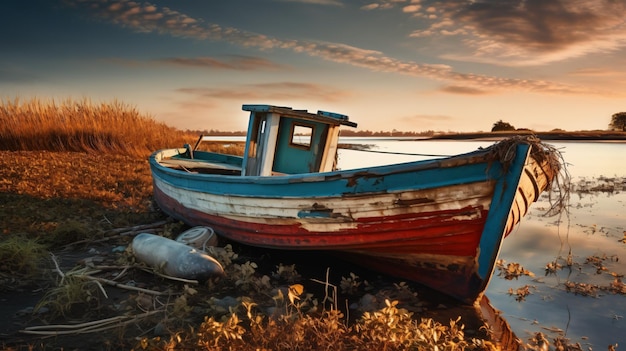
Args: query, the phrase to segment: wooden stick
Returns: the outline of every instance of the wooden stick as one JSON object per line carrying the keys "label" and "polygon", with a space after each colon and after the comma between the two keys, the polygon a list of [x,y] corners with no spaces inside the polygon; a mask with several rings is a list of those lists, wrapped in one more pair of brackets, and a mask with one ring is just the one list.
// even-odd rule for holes
{"label": "wooden stick", "polygon": [[65,277],[65,275],[60,268],[54,254],[50,252],[50,255],[53,262],[55,266],[55,270],[61,277],[61,283],[64,281]]}
{"label": "wooden stick", "polygon": [[163,278],[181,282],[193,284],[199,284],[199,280],[192,280],[166,275],[158,272],[153,269],[138,267],[142,270],[148,273],[151,273],[159,276]]}
{"label": "wooden stick", "polygon": [[162,292],[141,288],[127,285],[119,283],[115,281],[103,278],[95,277],[88,275],[77,275],[80,277],[91,280],[95,280],[106,284],[112,286],[124,289],[141,292],[148,294],[157,296],[162,295],[168,295],[168,292]]}
{"label": "wooden stick", "polygon": [[155,229],[163,226],[172,221],[168,219],[169,220],[165,220],[148,224],[134,226],[114,229],[105,232],[105,237],[100,239],[86,239],[73,242],[65,245],[64,248],[65,248],[79,244],[88,243],[104,242],[116,237],[123,236],[138,234],[138,232],[146,232],[155,233]]}
{"label": "wooden stick", "polygon": [[[103,331],[109,329],[122,326],[136,321],[141,318],[144,318],[157,313],[165,312],[165,310],[156,310],[133,316],[119,316],[101,320],[83,323],[75,325],[53,325],[28,327],[23,330],[20,330],[21,333],[48,336],[54,336],[72,334],[90,333]],[[64,330],[45,330],[47,329],[66,329]],[[129,320],[122,321],[127,318]]]}
{"label": "wooden stick", "polygon": [[46,325],[26,327],[24,330],[31,331],[37,330],[56,329],[77,329],[92,326],[96,324],[105,324],[128,318],[128,316],[117,316],[99,320],[70,325],[66,324],[58,325]]}
{"label": "wooden stick", "polygon": [[164,220],[162,221],[156,222],[149,224],[140,225],[129,227],[114,229],[110,230],[104,233],[113,234],[117,234],[125,232],[133,232],[160,227],[172,221],[170,220]]}

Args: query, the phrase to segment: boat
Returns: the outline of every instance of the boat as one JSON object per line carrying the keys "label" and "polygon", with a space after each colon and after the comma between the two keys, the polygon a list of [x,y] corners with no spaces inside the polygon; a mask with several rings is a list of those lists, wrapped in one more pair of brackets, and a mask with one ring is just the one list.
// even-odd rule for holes
{"label": "boat", "polygon": [[243,105],[242,109],[250,113],[243,156],[203,151],[197,145],[207,137],[201,137],[195,145],[155,151],[149,159],[153,180],[154,200],[166,214],[191,226],[210,226],[219,237],[255,247],[288,250],[323,250],[338,253],[342,257],[382,273],[419,283],[469,304],[474,304],[483,294],[493,273],[502,242],[543,192],[549,192],[562,166],[553,149],[533,136],[517,136],[498,141],[491,146],[463,154],[420,161],[346,170],[337,169],[340,127],[357,127],[346,115],[324,111],[316,113],[273,105]]}

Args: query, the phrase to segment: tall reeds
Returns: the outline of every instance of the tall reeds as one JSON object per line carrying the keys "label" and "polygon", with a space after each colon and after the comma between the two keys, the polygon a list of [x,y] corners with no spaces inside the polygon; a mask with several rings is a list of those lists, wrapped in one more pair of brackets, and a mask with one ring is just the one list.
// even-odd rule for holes
{"label": "tall reeds", "polygon": [[136,108],[117,100],[107,103],[95,103],[86,98],[81,100],[67,99],[59,102],[52,100],[42,100],[35,98],[25,101],[15,98],[11,100],[2,100],[0,106],[0,150],[24,150],[71,151],[90,152],[113,152],[136,156],[148,154],[156,149],[167,147],[178,147],[194,138],[181,131],[156,121],[151,117],[140,113]]}

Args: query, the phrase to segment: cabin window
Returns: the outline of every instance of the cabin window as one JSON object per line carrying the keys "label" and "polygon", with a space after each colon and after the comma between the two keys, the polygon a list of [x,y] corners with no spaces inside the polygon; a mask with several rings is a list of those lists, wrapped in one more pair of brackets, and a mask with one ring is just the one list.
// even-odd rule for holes
{"label": "cabin window", "polygon": [[291,139],[290,145],[292,146],[309,150],[311,147],[312,137],[314,133],[314,125],[296,124],[292,124]]}

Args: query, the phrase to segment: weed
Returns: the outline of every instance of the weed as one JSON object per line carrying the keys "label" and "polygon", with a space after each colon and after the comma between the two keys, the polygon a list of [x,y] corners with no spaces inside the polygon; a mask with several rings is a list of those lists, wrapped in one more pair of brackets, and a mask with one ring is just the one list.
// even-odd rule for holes
{"label": "weed", "polygon": [[[30,279],[36,276],[40,272],[42,264],[46,255],[46,246],[35,239],[29,239],[22,236],[15,235],[4,238],[0,242],[0,281],[19,279]],[[1,284],[1,286],[10,286],[13,284]]]}
{"label": "weed", "polygon": [[531,277],[534,277],[534,273],[530,272],[518,263],[512,262],[505,265],[505,260],[501,259],[496,261],[496,267],[498,271],[498,276],[502,276],[507,280],[517,279],[523,275]]}
{"label": "weed", "polygon": [[302,278],[295,268],[295,264],[289,265],[283,265],[281,262],[277,267],[276,271],[273,275],[273,277],[283,280],[290,283],[298,281]]}
{"label": "weed", "polygon": [[342,293],[354,295],[358,292],[358,288],[360,287],[361,283],[359,280],[359,276],[351,272],[349,277],[343,277],[342,276],[340,285],[342,292]]}
{"label": "weed", "polygon": [[515,300],[519,302],[525,301],[525,300],[527,296],[532,294],[531,289],[536,289],[536,287],[534,286],[529,285],[525,285],[521,287],[520,287],[515,290],[512,289],[514,288],[509,288],[508,293],[511,296],[515,295]]}
{"label": "weed", "polygon": [[296,304],[291,304],[292,309],[283,315],[269,317],[258,313],[256,303],[247,297],[242,300],[243,309],[233,308],[230,313],[219,318],[206,316],[198,328],[190,331],[176,333],[167,340],[159,338],[142,338],[135,349],[162,350],[169,346],[175,346],[181,349],[190,348],[209,350],[342,350],[365,349],[396,350],[412,349],[419,350],[489,350],[492,343],[481,340],[465,340],[464,325],[460,323],[460,317],[450,321],[448,327],[428,318],[422,318],[418,324],[412,317],[412,313],[397,307],[398,301],[386,301],[386,307],[374,312],[365,314],[353,327],[348,325],[342,312],[334,309],[325,310],[320,313],[306,313]]}
{"label": "weed", "polygon": [[44,241],[53,243],[56,245],[62,245],[67,244],[81,240],[91,238],[95,238],[95,234],[88,224],[83,221],[72,219],[71,219],[58,223],[55,228],[42,238]]}
{"label": "weed", "polygon": [[68,273],[61,281],[58,286],[49,290],[35,308],[36,311],[46,308],[50,319],[54,319],[58,317],[71,318],[84,318],[86,315],[86,311],[93,311],[97,310],[100,304],[98,294],[100,294],[99,287],[96,282],[92,281],[86,280],[76,275]]}

